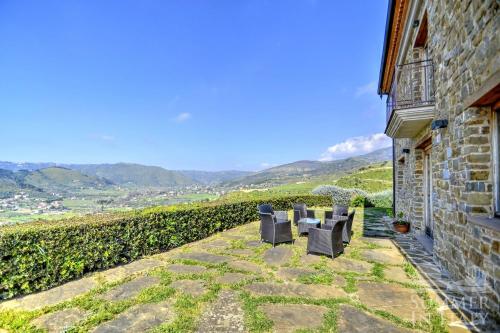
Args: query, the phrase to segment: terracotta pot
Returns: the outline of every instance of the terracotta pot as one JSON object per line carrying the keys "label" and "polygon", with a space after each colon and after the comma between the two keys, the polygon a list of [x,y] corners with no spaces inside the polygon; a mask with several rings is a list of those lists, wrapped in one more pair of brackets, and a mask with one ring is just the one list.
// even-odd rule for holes
{"label": "terracotta pot", "polygon": [[410,224],[401,224],[393,223],[394,229],[398,232],[402,233],[406,233],[409,232],[410,228]]}

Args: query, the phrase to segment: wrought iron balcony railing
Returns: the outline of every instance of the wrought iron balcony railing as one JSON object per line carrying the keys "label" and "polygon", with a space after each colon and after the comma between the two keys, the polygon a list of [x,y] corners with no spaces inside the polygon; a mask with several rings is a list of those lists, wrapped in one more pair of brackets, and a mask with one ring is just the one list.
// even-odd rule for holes
{"label": "wrought iron balcony railing", "polygon": [[399,109],[406,109],[434,105],[435,101],[434,88],[434,73],[432,60],[425,60],[396,66],[395,74],[390,93],[387,99],[387,122],[389,122],[393,111]]}

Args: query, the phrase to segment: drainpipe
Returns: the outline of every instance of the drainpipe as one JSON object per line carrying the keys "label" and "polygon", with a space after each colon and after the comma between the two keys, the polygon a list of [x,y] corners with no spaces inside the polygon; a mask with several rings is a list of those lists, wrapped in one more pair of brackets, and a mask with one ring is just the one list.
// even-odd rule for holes
{"label": "drainpipe", "polygon": [[393,207],[393,216],[396,217],[396,195],[395,190],[396,190],[395,186],[396,182],[396,174],[395,169],[396,165],[395,160],[396,157],[395,152],[395,140],[393,137],[392,142],[392,150],[393,158],[392,162],[393,166]]}

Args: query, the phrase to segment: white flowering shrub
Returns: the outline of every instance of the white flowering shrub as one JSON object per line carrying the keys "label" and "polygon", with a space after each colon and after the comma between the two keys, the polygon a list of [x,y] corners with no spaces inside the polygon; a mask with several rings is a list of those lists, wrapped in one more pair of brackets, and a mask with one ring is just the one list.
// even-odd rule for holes
{"label": "white flowering shrub", "polygon": [[327,195],[332,197],[332,201],[334,205],[352,206],[353,200],[357,202],[361,202],[360,197],[365,198],[364,203],[365,207],[392,207],[392,191],[388,190],[371,194],[359,189],[349,189],[343,188],[333,185],[321,185],[313,189],[312,193],[318,195]]}
{"label": "white flowering shrub", "polygon": [[357,189],[347,189],[343,188],[333,185],[321,185],[317,187],[312,191],[313,194],[322,195],[328,195],[332,197],[332,201],[333,205],[340,205],[349,206],[353,197],[358,195],[367,196],[367,193],[361,190]]}

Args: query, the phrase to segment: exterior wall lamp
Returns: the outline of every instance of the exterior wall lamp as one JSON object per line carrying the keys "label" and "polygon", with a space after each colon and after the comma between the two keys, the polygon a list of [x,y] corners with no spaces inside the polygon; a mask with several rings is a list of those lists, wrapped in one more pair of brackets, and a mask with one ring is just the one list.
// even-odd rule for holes
{"label": "exterior wall lamp", "polygon": [[432,121],[431,125],[431,129],[434,130],[436,130],[442,128],[446,128],[448,125],[448,120],[446,119],[438,119],[440,120],[436,120]]}

